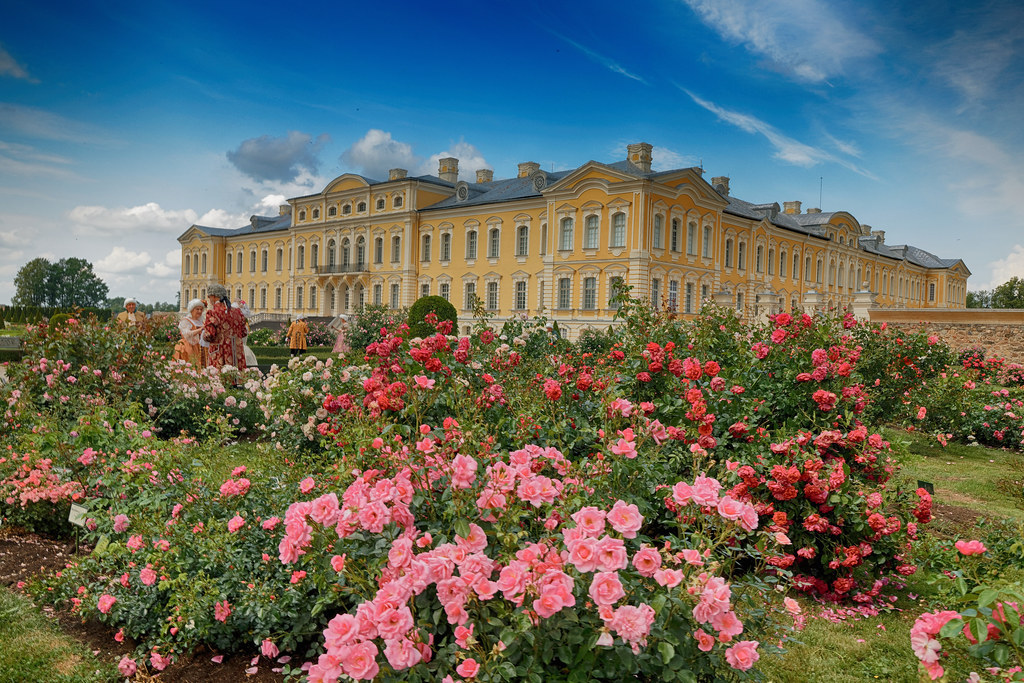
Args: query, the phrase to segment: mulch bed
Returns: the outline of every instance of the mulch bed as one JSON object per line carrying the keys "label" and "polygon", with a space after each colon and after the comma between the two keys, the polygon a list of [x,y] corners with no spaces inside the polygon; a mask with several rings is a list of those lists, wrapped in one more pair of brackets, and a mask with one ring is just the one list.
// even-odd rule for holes
{"label": "mulch bed", "polygon": [[[50,573],[63,569],[75,556],[75,542],[44,537],[15,527],[0,526],[0,585],[17,591],[17,584],[39,574]],[[280,664],[271,664],[266,658],[260,658],[257,673],[247,674],[257,651],[224,655],[222,663],[218,664],[210,660],[218,653],[202,650],[176,662],[163,671],[153,676],[146,675],[141,665],[135,680],[173,681],[187,683],[217,683],[229,681],[250,681],[254,683],[280,683],[285,677],[270,670]],[[115,630],[104,624],[93,621],[85,621],[67,611],[44,606],[41,611],[59,625],[62,633],[79,641],[102,660],[116,663],[125,655],[131,655],[135,645],[127,640],[120,643],[114,640]],[[87,546],[80,546],[77,554],[84,555],[92,550]]]}

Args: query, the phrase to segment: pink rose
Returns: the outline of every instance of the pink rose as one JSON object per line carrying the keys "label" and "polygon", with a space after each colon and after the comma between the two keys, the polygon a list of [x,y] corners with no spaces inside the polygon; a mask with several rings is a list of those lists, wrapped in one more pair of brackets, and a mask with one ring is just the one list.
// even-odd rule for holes
{"label": "pink rose", "polygon": [[118,533],[124,532],[128,529],[129,525],[129,518],[123,514],[118,514],[114,519],[114,523],[113,530]]}
{"label": "pink rose", "polygon": [[364,641],[354,645],[344,652],[341,663],[344,673],[357,680],[372,680],[380,670],[376,660],[378,649],[372,642]]}
{"label": "pink rose", "polygon": [[98,600],[98,608],[101,613],[108,614],[113,606],[117,601],[116,597],[104,593]]}
{"label": "pink rose", "polygon": [[153,585],[157,578],[156,572],[148,565],[140,571],[140,579],[144,585],[149,586]]}
{"label": "pink rose", "polygon": [[237,515],[229,521],[227,527],[229,531],[233,533],[238,531],[245,523],[245,519]]}
{"label": "pink rose", "polygon": [[955,543],[956,549],[963,555],[967,556],[985,553],[987,549],[982,542],[975,540],[966,541],[960,540]]}
{"label": "pink rose", "polygon": [[619,600],[624,597],[625,593],[617,572],[613,571],[596,573],[589,588],[589,594],[596,605],[612,605]]}
{"label": "pink rose", "polygon": [[638,507],[634,504],[628,504],[618,499],[607,516],[608,521],[614,529],[620,533],[626,538],[632,539],[636,537],[636,532],[641,528],[644,518],[639,512]]}
{"label": "pink rose", "polygon": [[758,645],[758,641],[740,641],[726,650],[726,661],[732,667],[738,670],[745,671],[750,669],[759,658],[757,650]]}
{"label": "pink rose", "polygon": [[132,659],[125,655],[121,659],[118,665],[119,672],[124,676],[128,678],[133,677],[137,670],[137,664],[136,660]]}
{"label": "pink rose", "polygon": [[656,549],[645,546],[634,555],[632,563],[640,575],[646,577],[653,577],[657,571],[661,568],[662,562],[662,558],[660,554]]}
{"label": "pink rose", "polygon": [[279,652],[279,648],[269,639],[264,639],[261,644],[261,653],[266,657],[272,659],[278,656]]}
{"label": "pink rose", "polygon": [[461,663],[456,669],[457,673],[465,678],[471,678],[475,677],[479,669],[479,665],[474,658],[468,658]]}

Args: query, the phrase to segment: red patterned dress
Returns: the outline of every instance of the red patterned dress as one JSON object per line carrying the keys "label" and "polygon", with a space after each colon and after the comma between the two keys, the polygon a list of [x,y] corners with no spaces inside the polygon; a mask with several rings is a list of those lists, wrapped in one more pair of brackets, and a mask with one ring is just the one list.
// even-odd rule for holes
{"label": "red patterned dress", "polygon": [[211,310],[207,312],[203,335],[210,345],[208,357],[208,365],[220,368],[230,365],[242,370],[247,368],[244,351],[243,340],[247,333],[247,323],[241,311],[237,308],[228,308],[221,302],[217,302]]}

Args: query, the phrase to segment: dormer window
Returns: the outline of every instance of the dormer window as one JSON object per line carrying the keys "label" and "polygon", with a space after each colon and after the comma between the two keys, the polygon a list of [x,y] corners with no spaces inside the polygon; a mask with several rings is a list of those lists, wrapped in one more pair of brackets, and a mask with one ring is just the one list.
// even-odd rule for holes
{"label": "dormer window", "polygon": [[351,204],[345,204],[343,207],[342,211],[344,215],[348,215],[352,213],[352,208]]}
{"label": "dormer window", "polygon": [[366,202],[359,202],[357,206],[357,211],[361,213],[366,211],[367,210],[367,206]]}

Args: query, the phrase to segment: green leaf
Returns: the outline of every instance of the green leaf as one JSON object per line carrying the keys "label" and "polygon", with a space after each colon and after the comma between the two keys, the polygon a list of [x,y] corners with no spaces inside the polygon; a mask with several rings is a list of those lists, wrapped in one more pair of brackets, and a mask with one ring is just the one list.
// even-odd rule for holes
{"label": "green leaf", "polygon": [[986,641],[988,629],[987,630],[988,622],[984,619],[980,618],[976,618],[971,620],[971,633],[978,642],[982,642]]}
{"label": "green leaf", "polygon": [[998,595],[1000,591],[993,589],[988,589],[981,592],[978,599],[978,606],[981,608],[988,607],[995,599]]}
{"label": "green leaf", "polygon": [[662,659],[663,663],[667,664],[671,661],[675,654],[675,649],[669,642],[661,641],[658,645],[658,649]]}
{"label": "green leaf", "polygon": [[461,518],[456,521],[454,527],[455,533],[459,536],[463,538],[467,538],[470,534],[469,522],[465,519]]}
{"label": "green leaf", "polygon": [[964,625],[964,620],[957,618],[959,619],[954,619],[946,623],[939,632],[940,637],[947,638],[954,636],[962,630]]}
{"label": "green leaf", "polygon": [[1009,649],[1007,645],[1000,643],[995,646],[992,655],[997,664],[1001,667],[1005,666],[1008,660],[1009,653]]}
{"label": "green leaf", "polygon": [[659,593],[651,602],[651,606],[654,610],[656,614],[660,614],[660,613],[667,601],[667,596],[663,593]]}
{"label": "green leaf", "polygon": [[1020,647],[1024,641],[1024,628],[1017,627],[1011,634],[1011,639],[1015,646]]}

